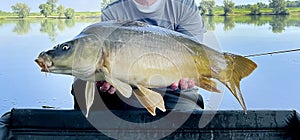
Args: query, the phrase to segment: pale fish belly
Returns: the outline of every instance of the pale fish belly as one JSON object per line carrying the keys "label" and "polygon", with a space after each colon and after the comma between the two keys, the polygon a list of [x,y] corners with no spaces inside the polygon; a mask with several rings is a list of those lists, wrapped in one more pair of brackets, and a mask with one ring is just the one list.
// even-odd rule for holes
{"label": "pale fish belly", "polygon": [[113,77],[132,85],[141,85],[148,88],[155,88],[166,87],[170,85],[175,82],[177,82],[182,78],[188,78],[194,80],[198,80],[197,77],[199,77],[196,66],[194,60],[192,56],[185,48],[183,44],[177,43],[172,43],[167,45],[163,42],[157,43],[150,45],[142,44],[135,41],[128,43],[128,42],[120,47],[116,50],[111,52],[110,59],[111,73]]}

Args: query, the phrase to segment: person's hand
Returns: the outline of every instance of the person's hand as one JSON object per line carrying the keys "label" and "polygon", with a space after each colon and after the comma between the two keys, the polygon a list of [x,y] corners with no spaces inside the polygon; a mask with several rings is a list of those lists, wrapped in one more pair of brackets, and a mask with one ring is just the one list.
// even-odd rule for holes
{"label": "person's hand", "polygon": [[[170,85],[171,90],[177,90],[175,89],[185,90],[191,88],[193,88],[195,85],[194,81],[186,78],[181,79],[179,82],[176,82]],[[106,92],[112,94],[114,94],[116,92],[116,88],[115,88],[107,82],[105,81],[99,81],[96,83],[96,87],[102,92]]]}
{"label": "person's hand", "polygon": [[191,88],[193,88],[195,86],[195,82],[192,80],[185,78],[181,79],[178,83],[174,83],[170,85],[171,90],[177,90],[175,89],[185,90]]}
{"label": "person's hand", "polygon": [[106,92],[110,94],[114,94],[116,92],[116,88],[115,88],[107,82],[105,81],[100,81],[96,82],[96,87],[102,92]]}

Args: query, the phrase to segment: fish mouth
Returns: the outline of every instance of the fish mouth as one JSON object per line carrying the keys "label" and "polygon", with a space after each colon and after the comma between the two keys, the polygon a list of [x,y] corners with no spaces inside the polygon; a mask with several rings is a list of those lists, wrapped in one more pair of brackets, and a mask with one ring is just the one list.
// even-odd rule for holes
{"label": "fish mouth", "polygon": [[35,62],[41,67],[41,71],[44,72],[50,72],[50,68],[53,66],[53,62],[49,60],[46,60],[41,58],[37,58],[36,60],[35,58]]}
{"label": "fish mouth", "polygon": [[41,68],[41,72],[45,72],[62,74],[72,75],[72,73],[73,71],[66,67],[61,67],[55,66],[53,62],[50,59],[46,58],[40,57],[34,60]]}

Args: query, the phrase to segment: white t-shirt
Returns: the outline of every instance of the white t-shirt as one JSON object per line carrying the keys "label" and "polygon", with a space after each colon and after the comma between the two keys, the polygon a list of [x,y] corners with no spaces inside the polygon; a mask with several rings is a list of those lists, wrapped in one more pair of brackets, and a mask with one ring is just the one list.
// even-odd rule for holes
{"label": "white t-shirt", "polygon": [[102,10],[101,19],[102,21],[113,20],[136,20],[145,22],[149,24],[158,26],[170,29],[187,35],[192,36],[200,42],[204,41],[203,40],[203,35],[205,31],[204,24],[198,8],[194,2],[194,0],[159,0],[155,3],[149,7],[150,6],[144,6],[139,4],[133,0],[118,0],[108,5],[105,9]]}
{"label": "white t-shirt", "polygon": [[138,10],[139,9],[141,12],[146,13],[151,13],[156,11],[161,7],[162,1],[163,0],[156,0],[156,2],[149,6],[145,6],[140,4],[137,2],[135,1],[137,0],[133,0],[133,1],[135,4]]}

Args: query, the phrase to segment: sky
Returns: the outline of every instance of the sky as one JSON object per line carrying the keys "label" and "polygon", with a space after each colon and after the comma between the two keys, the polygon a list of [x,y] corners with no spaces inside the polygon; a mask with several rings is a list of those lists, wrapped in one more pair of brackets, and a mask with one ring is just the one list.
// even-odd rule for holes
{"label": "sky", "polygon": [[[101,6],[100,4],[101,0],[58,0],[58,5],[62,4],[63,5],[67,8],[72,8],[76,10],[74,11],[99,11]],[[25,3],[31,8],[31,12],[39,12],[39,10],[38,6],[43,3],[46,3],[47,0],[1,0],[0,10],[4,11],[11,12],[11,6],[17,3],[17,2],[21,3]],[[236,4],[255,4],[253,3],[261,2],[268,3],[268,0],[234,0],[232,1]],[[216,0],[216,4],[218,5],[222,5],[223,1],[224,0]],[[198,5],[201,1],[202,0],[200,0],[195,0]]]}

